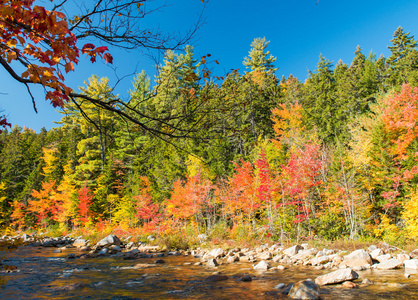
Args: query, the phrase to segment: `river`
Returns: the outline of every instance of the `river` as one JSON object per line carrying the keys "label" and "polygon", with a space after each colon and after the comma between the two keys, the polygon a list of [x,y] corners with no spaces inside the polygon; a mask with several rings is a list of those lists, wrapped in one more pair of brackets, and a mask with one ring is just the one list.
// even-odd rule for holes
{"label": "river", "polygon": [[[311,267],[299,266],[290,266],[286,269],[261,272],[255,271],[250,263],[223,264],[215,268],[193,265],[200,260],[190,256],[172,256],[141,258],[133,260],[124,260],[120,257],[103,257],[80,259],[67,259],[70,253],[81,254],[74,249],[67,249],[60,253],[54,253],[55,248],[31,247],[22,246],[11,252],[1,254],[4,258],[4,264],[17,267],[10,273],[0,272],[0,279],[3,283],[0,287],[0,299],[214,299],[289,299],[281,294],[281,290],[273,289],[278,283],[286,284],[309,278],[313,279],[331,271],[327,270],[316,270]],[[418,275],[413,274],[408,278],[404,277],[405,269],[383,271],[371,270],[358,272],[360,277],[356,282],[360,287],[352,289],[343,288],[339,285],[321,287],[321,298],[326,299],[386,299],[407,300],[418,299]],[[216,272],[228,276],[227,280],[216,282],[209,282],[205,279]],[[249,282],[238,281],[245,274],[250,274],[253,280]],[[366,277],[375,283],[368,285],[360,284]],[[132,267],[139,263],[144,264],[145,268],[136,269]],[[162,259],[166,262],[162,264],[153,264],[158,259]]]}

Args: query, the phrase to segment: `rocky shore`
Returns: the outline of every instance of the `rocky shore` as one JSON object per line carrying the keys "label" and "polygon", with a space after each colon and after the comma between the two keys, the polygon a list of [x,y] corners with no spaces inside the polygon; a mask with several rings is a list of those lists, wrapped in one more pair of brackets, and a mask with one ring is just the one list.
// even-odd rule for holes
{"label": "rocky shore", "polygon": [[[11,248],[23,245],[31,247],[55,247],[54,252],[59,253],[70,248],[76,251],[66,256],[67,260],[83,259],[109,256],[133,261],[133,269],[151,268],[159,264],[165,264],[164,256],[188,256],[194,260],[193,265],[214,268],[213,274],[204,280],[209,283],[227,280],[237,280],[243,282],[254,280],[254,275],[248,274],[237,278],[233,278],[216,271],[217,267],[221,265],[240,263],[251,263],[255,272],[290,270],[295,266],[307,266],[319,270],[327,271],[323,275],[288,284],[278,282],[273,291],[265,292],[271,295],[278,294],[287,295],[292,299],[320,299],[327,285],[338,285],[342,288],[361,288],[365,286],[376,284],[365,276],[363,271],[372,270],[378,272],[395,269],[404,269],[404,276],[407,278],[418,271],[418,249],[409,253],[383,243],[380,247],[372,245],[366,249],[358,249],[352,252],[339,250],[310,248],[308,244],[302,244],[289,247],[283,247],[277,244],[270,245],[264,244],[252,249],[246,248],[237,248],[226,250],[221,248],[209,249],[200,248],[187,250],[166,250],[152,245],[153,237],[149,237],[147,243],[137,242],[124,242],[115,235],[110,235],[94,244],[85,239],[66,236],[55,238],[35,236],[24,234],[20,236],[4,236],[0,238],[0,245],[7,245]],[[134,261],[142,258],[154,258],[153,263],[141,263]],[[13,272],[19,270],[2,270],[6,272]]]}

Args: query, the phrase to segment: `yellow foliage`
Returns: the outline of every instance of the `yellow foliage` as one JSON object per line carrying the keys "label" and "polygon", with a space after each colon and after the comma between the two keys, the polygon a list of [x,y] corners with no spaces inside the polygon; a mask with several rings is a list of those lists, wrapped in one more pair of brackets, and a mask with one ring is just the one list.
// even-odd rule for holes
{"label": "yellow foliage", "polygon": [[416,190],[415,192],[411,193],[411,195],[410,199],[403,204],[404,208],[402,215],[404,219],[406,225],[405,230],[408,234],[408,238],[414,239],[418,238],[418,194]]}
{"label": "yellow foliage", "polygon": [[398,237],[400,231],[398,227],[394,224],[391,223],[391,219],[386,215],[381,215],[381,222],[378,226],[378,227],[374,229],[374,232],[376,236],[382,238],[387,241],[390,242],[395,242]]}

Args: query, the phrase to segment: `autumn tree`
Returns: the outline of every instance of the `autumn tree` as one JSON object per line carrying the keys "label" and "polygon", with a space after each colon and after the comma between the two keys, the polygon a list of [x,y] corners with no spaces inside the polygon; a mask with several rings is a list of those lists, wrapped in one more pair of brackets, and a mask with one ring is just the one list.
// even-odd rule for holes
{"label": "autumn tree", "polygon": [[[106,45],[116,48],[136,50],[161,50],[176,49],[185,44],[190,40],[201,23],[201,19],[183,36],[167,33],[143,26],[143,19],[160,8],[146,0],[111,0],[91,2],[85,2],[81,5],[77,5],[78,11],[68,1],[53,1],[44,6],[40,6],[36,0],[3,0],[0,6],[0,25],[2,29],[0,36],[0,63],[11,77],[25,86],[36,110],[36,103],[31,90],[31,86],[38,85],[44,88],[47,100],[55,107],[63,107],[65,102],[80,99],[86,100],[97,106],[116,113],[146,129],[163,134],[159,130],[148,127],[145,122],[128,114],[119,106],[115,106],[96,97],[77,93],[64,83],[65,73],[74,71],[82,53],[94,63],[99,56],[109,64],[113,63],[113,58]],[[143,116],[145,116],[119,99],[121,105]],[[105,45],[97,47],[90,42],[82,44],[86,40],[93,41]],[[8,125],[3,116],[0,125]]]}

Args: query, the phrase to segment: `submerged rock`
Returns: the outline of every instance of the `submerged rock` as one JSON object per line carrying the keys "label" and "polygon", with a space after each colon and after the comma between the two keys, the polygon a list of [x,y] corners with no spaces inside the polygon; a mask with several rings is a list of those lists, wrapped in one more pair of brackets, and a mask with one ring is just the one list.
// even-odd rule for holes
{"label": "submerged rock", "polygon": [[310,280],[303,280],[305,281],[300,281],[295,283],[290,290],[288,296],[292,299],[320,299],[320,290],[319,286],[312,281]]}
{"label": "submerged rock", "polygon": [[208,282],[214,282],[223,281],[229,279],[229,277],[225,275],[221,275],[215,274],[213,275],[212,275],[208,277],[203,281]]}

